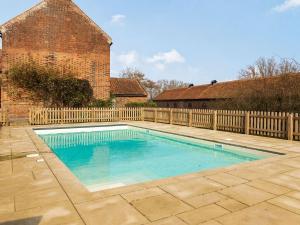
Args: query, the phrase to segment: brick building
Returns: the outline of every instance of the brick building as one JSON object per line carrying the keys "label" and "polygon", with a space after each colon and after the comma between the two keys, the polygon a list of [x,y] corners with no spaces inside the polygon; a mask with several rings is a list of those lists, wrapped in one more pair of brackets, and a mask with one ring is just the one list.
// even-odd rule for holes
{"label": "brick building", "polygon": [[[187,88],[179,88],[165,91],[158,95],[154,100],[159,107],[176,108],[210,109],[210,108],[214,109],[216,104],[221,103],[227,100],[233,99],[239,97],[241,94],[244,95],[252,91],[258,90],[262,90],[267,87],[270,89],[278,87],[281,89],[285,90],[286,86],[283,86],[283,82],[286,82],[298,84],[300,81],[300,74],[296,73],[297,74],[290,74],[282,76],[277,76],[265,78],[238,80],[217,83],[213,82],[210,84],[186,87]],[[296,87],[289,87],[292,88]]]}
{"label": "brick building", "polygon": [[[53,66],[63,73],[67,71],[77,75],[81,79],[88,79],[94,91],[94,97],[98,99],[108,99],[110,95],[110,48],[112,44],[112,39],[76,5],[70,0],[42,0],[40,3],[4,24],[0,28],[2,39],[2,50],[0,53],[0,67],[2,71],[2,78],[4,78],[3,74],[10,69],[12,65],[22,62],[33,61],[41,65]],[[4,80],[1,89],[1,107],[9,109],[10,117],[18,117],[27,116],[28,108],[37,104],[30,99],[28,94],[24,91],[11,86]]]}
{"label": "brick building", "polygon": [[121,78],[111,78],[111,92],[116,98],[116,106],[119,107],[123,107],[128,103],[136,102],[139,103],[143,103],[147,101],[147,93],[138,80],[133,79]]}

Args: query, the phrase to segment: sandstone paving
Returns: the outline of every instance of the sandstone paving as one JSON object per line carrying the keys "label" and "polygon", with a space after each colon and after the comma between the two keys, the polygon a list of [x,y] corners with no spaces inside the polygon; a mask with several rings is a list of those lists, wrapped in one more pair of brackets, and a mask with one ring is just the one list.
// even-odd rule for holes
{"label": "sandstone paving", "polygon": [[[300,169],[298,169],[284,173],[286,175],[294,177],[300,179]],[[300,164],[300,161],[299,162]]]}
{"label": "sandstone paving", "polygon": [[300,225],[300,215],[294,213],[277,206],[264,202],[237,212],[226,215],[215,219],[223,225]]}
{"label": "sandstone paving", "polygon": [[[50,224],[70,224],[77,221],[81,219],[80,218],[75,209],[73,205],[67,201],[62,202],[58,202],[53,204],[47,204],[49,205],[33,208],[28,210],[24,210],[12,213],[4,214],[0,215],[0,224],[6,222],[11,222],[12,224],[16,221],[23,221],[23,224],[49,225]],[[22,224],[21,222],[17,224]]]}
{"label": "sandstone paving", "polygon": [[129,203],[130,202],[155,196],[160,195],[165,193],[164,191],[156,187],[154,188],[152,188],[140,190],[128,193],[122,194],[122,197],[126,199]]}
{"label": "sandstone paving", "polygon": [[0,178],[5,177],[12,175],[12,165],[11,160],[7,160],[5,161],[0,161]]}
{"label": "sandstone paving", "polygon": [[166,219],[162,219],[148,224],[146,225],[151,225],[149,224],[154,225],[188,225],[185,223],[180,219],[176,217],[170,217]]}
{"label": "sandstone paving", "polygon": [[214,204],[206,206],[184,213],[183,213],[177,216],[180,218],[188,224],[193,225],[197,225],[203,222],[209,221],[210,220],[221,216],[229,213],[229,211],[217,205]]}
{"label": "sandstone paving", "polygon": [[287,193],[291,191],[291,189],[269,182],[262,180],[257,179],[259,180],[254,180],[250,182],[247,183],[247,185],[251,186],[258,189],[263,190],[263,191],[271,193],[271,194],[280,195]]}
{"label": "sandstone paving", "polygon": [[265,174],[257,171],[252,170],[249,168],[240,168],[242,169],[237,169],[227,172],[230,174],[234,176],[235,176],[248,180],[253,180],[261,178],[266,176]]}
{"label": "sandstone paving", "polygon": [[266,181],[280,185],[288,188],[291,189],[300,191],[300,179],[290,176],[284,174],[281,174],[266,178]]}
{"label": "sandstone paving", "polygon": [[228,197],[217,192],[212,192],[210,193],[209,193],[192,197],[185,199],[184,201],[196,208],[202,207],[203,206],[208,205],[224,200],[228,199]]}
{"label": "sandstone paving", "polygon": [[244,204],[233,199],[224,199],[226,200],[222,200],[216,203],[218,205],[232,212],[238,211],[242,209],[247,208],[247,205]]}
{"label": "sandstone paving", "polygon": [[199,224],[200,225],[223,225],[218,222],[214,220],[210,220],[210,221]]}
{"label": "sandstone paving", "polygon": [[15,205],[16,211],[33,208],[40,206],[44,206],[51,203],[60,202],[68,200],[68,199],[64,191],[60,188],[56,187],[57,188],[53,188],[45,189],[40,191],[36,191],[22,192],[15,195]]}
{"label": "sandstone paving", "polygon": [[5,197],[1,196],[3,197],[0,197],[0,216],[1,214],[5,214],[9,213],[14,212],[14,200],[13,196]]}
{"label": "sandstone paving", "polygon": [[226,173],[219,173],[214,175],[208,176],[206,177],[214,181],[220,183],[226,186],[232,186],[248,182],[249,181]]}
{"label": "sandstone paving", "polygon": [[[0,223],[14,222],[16,224],[79,225],[84,224],[103,225],[134,225],[143,224],[166,225],[272,225],[299,225],[300,191],[300,143],[238,134],[225,134],[234,139],[236,144],[272,151],[276,151],[288,154],[261,160],[179,176],[97,192],[89,192],[58,158],[51,151],[44,142],[32,132],[31,127],[12,128],[0,128],[0,155],[7,154],[17,156],[12,160],[8,157],[0,163]],[[175,133],[180,133],[195,137],[219,141],[226,143],[223,132],[209,131],[193,128],[142,122],[131,122],[135,125]],[[44,158],[46,162],[38,163],[36,158],[26,158],[26,154],[39,153],[39,158]],[[79,125],[58,125],[62,127]]]}
{"label": "sandstone paving", "polygon": [[291,192],[285,194],[285,195],[290,197],[293,198],[300,200],[300,192],[296,191]]}
{"label": "sandstone paving", "polygon": [[85,223],[88,225],[135,225],[144,224],[148,222],[146,218],[133,207],[122,198],[118,196],[111,197],[87,202],[76,205],[76,207],[83,218]]}
{"label": "sandstone paving", "polygon": [[193,208],[183,202],[168,194],[163,194],[161,195],[155,196],[140,200],[139,200],[132,202],[132,205],[137,209],[150,220],[153,221],[172,216],[187,211],[192,210]]}
{"label": "sandstone paving", "polygon": [[167,192],[168,192],[177,197],[182,199],[186,199],[194,196],[201,195],[207,193],[216,191],[221,189],[225,187],[224,185],[220,184],[208,179],[202,178],[196,178],[198,179],[193,179],[172,184],[161,186],[161,188]]}
{"label": "sandstone paving", "polygon": [[283,196],[285,195],[274,198],[268,201],[270,203],[278,206],[282,208],[284,208],[295,213],[300,214],[300,200],[298,199],[293,198],[289,196]]}
{"label": "sandstone paving", "polygon": [[243,185],[240,185],[224,189],[225,190],[220,191],[220,193],[232,198],[238,201],[248,205],[253,205],[267,200],[275,197],[275,195],[263,191],[252,187],[247,185],[241,184]]}

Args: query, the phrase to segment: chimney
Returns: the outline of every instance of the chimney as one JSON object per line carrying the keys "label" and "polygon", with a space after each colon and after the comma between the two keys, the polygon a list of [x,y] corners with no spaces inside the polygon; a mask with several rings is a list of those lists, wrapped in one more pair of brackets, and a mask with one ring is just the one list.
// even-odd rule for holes
{"label": "chimney", "polygon": [[218,81],[216,80],[212,80],[211,83],[212,87],[215,83],[216,85]]}

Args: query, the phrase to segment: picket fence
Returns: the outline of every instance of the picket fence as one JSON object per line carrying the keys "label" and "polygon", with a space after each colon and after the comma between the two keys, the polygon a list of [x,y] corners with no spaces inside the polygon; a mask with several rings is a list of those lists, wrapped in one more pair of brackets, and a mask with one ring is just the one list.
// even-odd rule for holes
{"label": "picket fence", "polygon": [[245,111],[212,110],[196,109],[142,108],[35,108],[30,110],[29,121],[31,125],[46,125],[50,124],[79,123],[102,122],[133,121],[146,121],[201,128],[223,131],[278,138],[292,140],[300,141],[300,115],[283,112],[267,112]]}

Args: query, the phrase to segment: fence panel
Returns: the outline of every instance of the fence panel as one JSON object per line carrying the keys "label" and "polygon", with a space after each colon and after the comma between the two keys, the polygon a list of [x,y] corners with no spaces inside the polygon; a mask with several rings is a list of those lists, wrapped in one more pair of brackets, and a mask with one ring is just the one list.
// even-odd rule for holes
{"label": "fence panel", "polygon": [[145,108],[144,111],[144,121],[154,122],[155,120],[155,109],[153,108]]}
{"label": "fence panel", "polygon": [[187,126],[189,125],[189,110],[185,109],[176,109],[176,110],[174,109],[172,113],[172,123],[176,125],[180,125]]}
{"label": "fence panel", "polygon": [[287,131],[288,113],[275,112],[269,113],[271,112],[250,112],[250,125],[249,129],[251,135],[265,136],[270,137],[274,137],[284,139],[288,138],[287,137]]}
{"label": "fence panel", "polygon": [[124,108],[120,109],[110,108],[39,108],[35,109],[31,109],[29,117],[30,124],[35,125],[59,124],[74,123],[79,123],[102,122],[127,121],[137,121],[141,120],[142,113],[141,109],[135,108]]}
{"label": "fence panel", "polygon": [[160,123],[170,123],[171,115],[172,111],[169,109],[160,109],[162,108],[155,110],[157,111],[156,116],[157,116],[156,121]]}
{"label": "fence panel", "polygon": [[212,129],[213,121],[213,110],[207,110],[195,109],[197,110],[192,110],[192,126],[195,127],[208,129]]}
{"label": "fence panel", "polygon": [[224,110],[220,110],[218,111],[217,112],[217,130],[224,131],[239,133],[245,133],[245,117],[246,113],[243,111],[232,111]]}
{"label": "fence panel", "polygon": [[293,129],[294,140],[299,141],[300,141],[300,116],[297,112],[294,116],[294,120]]}

